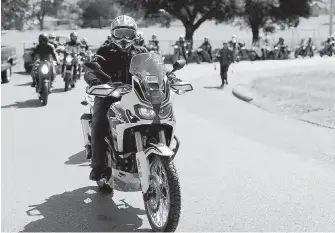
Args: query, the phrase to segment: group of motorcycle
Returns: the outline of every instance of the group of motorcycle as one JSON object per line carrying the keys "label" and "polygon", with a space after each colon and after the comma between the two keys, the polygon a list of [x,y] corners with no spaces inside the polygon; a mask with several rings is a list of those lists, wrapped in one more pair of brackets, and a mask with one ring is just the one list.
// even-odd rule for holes
{"label": "group of motorcycle", "polygon": [[92,54],[90,50],[86,52],[81,49],[77,47],[67,46],[69,47],[59,46],[56,50],[59,60],[64,63],[56,65],[55,60],[52,65],[49,61],[39,61],[39,65],[34,68],[32,75],[37,75],[39,81],[36,85],[36,91],[38,94],[39,100],[42,102],[43,106],[47,105],[49,93],[50,93],[52,76],[53,74],[55,78],[57,74],[61,74],[64,81],[64,91],[67,91],[72,88],[75,88],[75,83],[79,80],[84,69],[83,63],[91,61]]}

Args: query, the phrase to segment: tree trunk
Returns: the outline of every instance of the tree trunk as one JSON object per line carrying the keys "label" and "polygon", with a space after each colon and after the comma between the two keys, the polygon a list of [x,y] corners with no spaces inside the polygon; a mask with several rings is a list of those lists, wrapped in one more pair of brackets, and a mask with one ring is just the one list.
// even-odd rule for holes
{"label": "tree trunk", "polygon": [[101,23],[101,17],[99,17],[98,22],[99,28],[101,29],[102,28]]}
{"label": "tree trunk", "polygon": [[44,27],[44,17],[41,17],[39,21],[40,31],[43,31]]}
{"label": "tree trunk", "polygon": [[195,31],[193,27],[193,25],[185,25],[185,40],[192,41],[193,41],[193,36]]}
{"label": "tree trunk", "polygon": [[258,25],[255,25],[251,27],[252,31],[252,43],[257,43],[259,40],[259,29]]}

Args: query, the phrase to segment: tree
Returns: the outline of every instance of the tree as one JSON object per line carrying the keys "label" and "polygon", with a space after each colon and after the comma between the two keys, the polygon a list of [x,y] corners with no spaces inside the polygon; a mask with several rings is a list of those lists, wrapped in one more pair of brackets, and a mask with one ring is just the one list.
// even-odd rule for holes
{"label": "tree", "polygon": [[[143,9],[145,13],[145,19],[150,18],[154,16],[159,17],[159,12],[164,13],[165,12],[171,15],[170,20],[179,19],[183,24],[185,28],[185,40],[193,40],[193,36],[195,31],[199,28],[201,24],[208,20],[212,20],[225,21],[232,18],[234,16],[236,8],[235,5],[235,0],[116,0],[123,8],[136,11],[139,9]],[[167,26],[170,24],[165,22]]]}
{"label": "tree", "polygon": [[280,25],[283,30],[287,26],[292,26],[296,27],[299,23],[299,17],[309,17],[310,13],[310,4],[311,0],[241,0],[239,7],[238,15],[244,24],[251,28],[252,32],[252,37],[253,43],[259,41],[259,33],[261,28],[268,27],[274,24]]}
{"label": "tree", "polygon": [[4,30],[9,30],[14,28],[18,30],[21,30],[23,26],[23,22],[25,21],[26,16],[26,12],[29,8],[29,5],[26,0],[2,0],[1,13],[1,29]]}
{"label": "tree", "polygon": [[43,30],[44,28],[44,17],[48,15],[51,16],[57,16],[57,13],[60,8],[61,8],[64,1],[65,0],[30,0],[30,6],[32,10],[31,13],[31,18],[37,18],[39,22],[40,30]]}
{"label": "tree", "polygon": [[116,12],[115,5],[112,1],[108,0],[97,0],[93,1],[87,0],[83,0],[79,2],[78,3],[79,7],[83,9],[83,12],[82,17],[84,25],[82,26],[87,26],[96,27],[96,23],[99,28],[106,26],[110,19],[115,17],[116,16]]}

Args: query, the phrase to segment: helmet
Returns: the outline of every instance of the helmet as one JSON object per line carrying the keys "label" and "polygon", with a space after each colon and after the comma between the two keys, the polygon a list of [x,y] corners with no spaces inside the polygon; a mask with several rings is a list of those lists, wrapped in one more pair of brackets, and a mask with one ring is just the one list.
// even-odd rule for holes
{"label": "helmet", "polygon": [[47,44],[48,42],[48,35],[43,33],[44,34],[40,34],[39,37],[39,44]]}
{"label": "helmet", "polygon": [[82,38],[81,42],[87,44],[87,38]]}
{"label": "helmet", "polygon": [[235,42],[233,43],[237,42],[237,37],[234,33],[232,36],[232,42]]}
{"label": "helmet", "polygon": [[120,49],[125,51],[129,49],[131,45],[135,44],[135,40],[137,35],[136,30],[137,32],[137,25],[134,19],[126,15],[122,15],[117,17],[112,21],[111,26],[111,32],[112,42]]}
{"label": "helmet", "polygon": [[54,33],[50,33],[48,36],[49,41],[54,42],[56,38],[55,37]]}
{"label": "helmet", "polygon": [[107,40],[111,40],[112,39],[112,35],[110,33],[107,37]]}
{"label": "helmet", "polygon": [[157,39],[157,35],[155,34],[152,35],[152,40],[156,40]]}
{"label": "helmet", "polygon": [[77,40],[78,36],[76,32],[71,32],[70,36],[70,40]]}
{"label": "helmet", "polygon": [[184,35],[180,35],[179,40],[180,41],[184,41]]}
{"label": "helmet", "polygon": [[208,37],[204,37],[204,41],[207,42],[208,42],[209,38]]}

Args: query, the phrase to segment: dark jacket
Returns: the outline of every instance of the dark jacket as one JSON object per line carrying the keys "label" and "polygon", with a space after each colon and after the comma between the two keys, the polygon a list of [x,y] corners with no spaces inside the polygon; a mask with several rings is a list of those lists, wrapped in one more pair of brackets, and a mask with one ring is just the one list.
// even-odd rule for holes
{"label": "dark jacket", "polygon": [[108,80],[102,75],[97,74],[91,71],[86,72],[84,76],[85,81],[90,85],[97,83],[107,83],[108,81],[117,82],[121,82],[127,84],[131,84],[131,75],[129,71],[131,59],[135,54],[144,53],[149,52],[144,47],[140,47],[132,45],[129,52],[125,53],[120,51],[113,43],[109,45],[104,45],[100,47],[96,53],[96,55],[102,56],[106,61],[98,57],[95,58],[95,60],[101,67],[103,72],[109,75],[113,80]]}
{"label": "dark jacket", "polygon": [[218,60],[219,61],[221,66],[224,65],[228,65],[232,63],[234,58],[234,55],[232,49],[227,48],[223,48],[221,49],[220,49],[216,56]]}
{"label": "dark jacket", "polygon": [[65,45],[66,46],[73,46],[73,47],[77,46],[81,46],[81,43],[77,41],[77,42],[68,41]]}
{"label": "dark jacket", "polygon": [[39,55],[40,59],[40,60],[44,60],[51,61],[51,57],[56,61],[58,62],[58,60],[55,48],[53,45],[48,43],[49,44],[43,45],[45,44],[40,44],[35,47],[32,53],[32,55],[33,59],[36,55]]}

